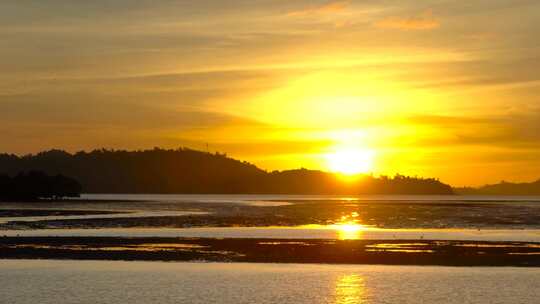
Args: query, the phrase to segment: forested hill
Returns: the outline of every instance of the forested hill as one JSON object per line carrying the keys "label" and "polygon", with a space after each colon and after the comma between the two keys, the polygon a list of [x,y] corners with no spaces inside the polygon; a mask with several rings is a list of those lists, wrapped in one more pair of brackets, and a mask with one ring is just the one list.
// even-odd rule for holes
{"label": "forested hill", "polygon": [[138,151],[122,151],[100,150],[72,154],[59,150],[52,150],[33,155],[21,156],[0,154],[0,174],[7,174],[12,176],[24,171],[39,170],[51,175],[61,174],[72,177],[79,181],[86,193],[187,193],[243,194],[452,194],[452,188],[434,179],[427,179],[398,176],[392,178],[365,176],[354,182],[345,182],[334,175],[326,172],[301,169],[297,170],[266,172],[249,163],[236,160],[219,153],[214,154],[187,149],[166,150],[157,148],[152,150]]}
{"label": "forested hill", "polygon": [[496,184],[490,185],[486,185],[479,188],[456,188],[456,191],[461,194],[478,195],[540,195],[540,180],[534,182],[528,183],[515,183],[503,182]]}

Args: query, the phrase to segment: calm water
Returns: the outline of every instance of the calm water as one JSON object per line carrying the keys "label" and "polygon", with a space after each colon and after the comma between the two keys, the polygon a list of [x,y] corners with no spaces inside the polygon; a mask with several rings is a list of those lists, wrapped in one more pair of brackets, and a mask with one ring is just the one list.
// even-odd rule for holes
{"label": "calm water", "polygon": [[313,227],[220,227],[198,228],[112,228],[90,229],[49,229],[27,230],[0,230],[0,236],[51,236],[106,237],[191,237],[214,238],[272,238],[295,239],[365,239],[388,240],[394,239],[409,240],[459,240],[482,241],[506,241],[529,242],[540,242],[540,230],[533,229],[521,230],[503,230],[441,229],[363,229],[351,231],[340,230],[338,227]]}
{"label": "calm water", "polygon": [[[38,216],[16,217],[0,217],[0,223],[7,223],[12,221],[27,222],[32,222],[44,220],[86,219],[104,219],[127,218],[161,217],[172,216],[199,215],[203,214],[207,214],[206,212],[186,211],[134,211],[129,213],[107,214],[85,215],[77,215],[55,216]],[[46,208],[40,208],[43,209],[48,209]]]}
{"label": "calm water", "polygon": [[365,201],[377,201],[436,202],[516,202],[523,203],[532,202],[540,203],[540,196],[471,196],[449,195],[371,195],[349,196],[327,195],[225,195],[213,194],[197,195],[173,194],[83,194],[80,199],[85,200],[105,200],[145,201],[162,202],[174,202],[178,203],[187,202],[210,203],[253,203],[262,202],[266,203],[275,202],[306,201],[340,200]]}
{"label": "calm water", "polygon": [[259,303],[263,304],[280,303],[316,304],[323,303],[537,303],[540,296],[540,268],[465,268],[398,266],[308,265],[188,263],[68,261],[0,260],[0,298],[2,303],[28,304],[87,303],[164,303],[221,303],[226,304]]}
{"label": "calm water", "polygon": [[[0,223],[12,221],[28,221],[70,219],[84,219],[169,216],[176,216],[202,213],[192,210],[185,210],[186,204],[224,203],[231,204],[245,204],[261,206],[273,206],[303,201],[346,201],[367,201],[375,203],[392,201],[412,203],[439,202],[443,203],[488,202],[495,205],[506,204],[514,206],[534,206],[532,210],[540,211],[540,197],[503,196],[418,196],[400,195],[396,196],[374,195],[350,197],[313,195],[168,195],[114,194],[84,194],[81,199],[97,201],[83,204],[72,201],[66,201],[44,204],[26,203],[0,203],[0,209],[19,208],[101,210],[128,212],[119,214],[62,216],[48,216],[11,218],[7,217],[0,218]],[[517,241],[540,242],[540,231],[534,227],[526,229],[382,229],[365,228],[348,231],[338,227],[312,226],[310,227],[237,227],[215,228],[116,228],[90,229],[50,229],[28,230],[0,230],[0,235],[17,236],[106,236],[143,237],[155,236],[164,237],[208,237],[231,238],[301,238],[332,239],[408,239],[502,241]]]}
{"label": "calm water", "polygon": [[[511,268],[505,267],[465,268],[410,266],[261,264],[179,263],[147,262],[80,261],[0,260],[0,303],[30,304],[109,303],[221,303],[225,304],[258,303],[310,303],[356,303],[540,303],[540,268]],[[43,236],[119,236],[142,237],[147,236],[220,237],[366,239],[443,239],[449,240],[540,241],[540,230],[534,229],[513,230],[493,229],[489,230],[461,229],[344,229],[320,226],[292,227],[167,228],[42,229],[38,230],[2,230],[0,235]],[[226,203],[258,205],[279,205],[297,201],[350,200],[372,201],[435,202],[455,203],[470,202],[488,202],[492,204],[512,204],[540,206],[538,197],[474,197],[452,196],[369,196],[351,198],[320,196],[197,195],[86,195],[82,198],[99,201],[82,205],[75,202],[63,202],[46,206],[2,203],[1,208],[77,209],[106,210],[134,212],[132,217],[181,215],[191,211],[183,207],[187,203]],[[119,215],[88,215],[75,218],[92,218],[115,217]],[[24,220],[41,220],[49,217],[35,217]],[[130,201],[110,203],[110,200]]]}

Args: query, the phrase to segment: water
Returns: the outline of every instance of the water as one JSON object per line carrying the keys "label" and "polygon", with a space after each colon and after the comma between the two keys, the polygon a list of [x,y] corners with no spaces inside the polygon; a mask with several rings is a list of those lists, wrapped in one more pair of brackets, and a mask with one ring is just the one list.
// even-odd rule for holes
{"label": "water", "polygon": [[[302,202],[313,202],[313,210],[317,210],[321,204],[332,203],[338,206],[342,203],[367,202],[374,203],[387,202],[463,204],[467,202],[488,204],[483,213],[473,214],[480,217],[493,218],[497,216],[507,216],[512,209],[518,219],[540,213],[540,197],[480,196],[419,196],[401,195],[397,196],[371,195],[352,197],[313,195],[194,195],[86,194],[80,198],[91,202],[67,201],[40,203],[0,203],[0,208],[34,209],[102,210],[123,212],[119,214],[67,215],[57,216],[11,217],[0,218],[0,224],[12,221],[30,222],[44,220],[78,219],[133,218],[192,215],[205,213],[197,210],[198,206],[207,206],[212,203],[222,206],[223,210],[231,210],[236,205],[276,206]],[[15,236],[105,236],[132,237],[206,237],[229,238],[286,238],[309,239],[402,239],[494,241],[513,241],[540,242],[540,231],[537,226],[522,226],[526,229],[520,229],[492,226],[480,230],[469,227],[462,229],[379,229],[360,227],[361,229],[344,229],[340,227],[310,225],[297,227],[256,227],[162,228],[146,228],[56,229],[21,230],[0,230],[0,235]],[[524,209],[516,209],[520,206],[529,206]],[[496,209],[500,214],[493,214]]]}
{"label": "water", "polygon": [[[0,303],[30,304],[83,303],[221,303],[225,304],[260,303],[264,304],[275,303],[440,303],[537,303],[540,296],[540,269],[503,267],[465,268],[415,266],[260,264],[180,263],[97,261],[0,260]],[[409,203],[442,202],[446,203],[487,202],[508,210],[507,205],[524,206],[534,215],[540,207],[540,197],[401,196],[365,196],[359,197],[263,195],[83,195],[94,202],[81,204],[77,201],[50,203],[1,203],[0,208],[103,210],[133,213],[118,215],[87,215],[44,217],[24,217],[17,220],[34,221],[48,219],[76,219],[159,216],[178,216],[199,211],[196,204],[216,204],[231,209],[236,205],[277,206],[298,202],[374,202],[405,202]],[[520,229],[377,229],[366,227],[339,227],[310,225],[297,227],[151,228],[53,229],[23,230],[1,230],[0,235],[17,236],[103,236],[146,237],[151,236],[174,237],[328,239],[376,239],[512,241],[540,242],[540,231],[532,226]],[[1,218],[5,222],[14,218]]]}
{"label": "water", "polygon": [[187,237],[210,238],[266,238],[289,239],[359,239],[390,240],[394,239],[407,240],[453,240],[476,241],[504,241],[527,242],[540,242],[540,230],[531,229],[523,230],[504,230],[500,229],[490,230],[455,229],[363,229],[351,231],[341,230],[337,227],[213,227],[206,228],[112,228],[90,229],[49,229],[27,230],[0,230],[0,236],[18,236],[37,237],[50,236],[101,237]]}
{"label": "water", "polygon": [[175,202],[178,203],[187,202],[210,203],[245,203],[262,202],[266,203],[277,202],[304,201],[370,201],[375,202],[379,201],[406,202],[496,202],[503,203],[508,202],[531,203],[540,203],[540,196],[490,196],[486,195],[476,196],[446,195],[357,195],[353,196],[331,195],[254,195],[246,194],[242,195],[200,194],[191,195],[181,194],[84,194],[78,199],[83,200],[112,201],[110,200],[129,201]]}
{"label": "water", "polygon": [[0,298],[2,302],[15,304],[126,303],[140,304],[155,303],[165,304],[172,303],[210,303],[231,304],[254,303],[268,304],[275,303],[315,304],[322,303],[460,303],[537,303],[540,296],[540,268],[470,268],[395,266],[381,266],[270,264],[252,264],[129,262],[81,261],[0,260]]}
{"label": "water", "polygon": [[[33,222],[45,220],[62,220],[85,219],[101,219],[134,218],[157,217],[179,216],[192,215],[200,215],[207,214],[207,212],[185,211],[133,211],[131,212],[112,214],[79,215],[37,216],[15,217],[0,217],[0,224],[7,223],[12,221],[23,222]],[[46,209],[45,207],[40,209]]]}

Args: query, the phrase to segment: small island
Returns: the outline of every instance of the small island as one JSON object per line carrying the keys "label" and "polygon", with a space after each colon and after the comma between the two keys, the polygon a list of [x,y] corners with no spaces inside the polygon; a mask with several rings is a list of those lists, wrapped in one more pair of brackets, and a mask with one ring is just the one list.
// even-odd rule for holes
{"label": "small island", "polygon": [[0,201],[4,200],[17,201],[31,201],[45,199],[52,199],[56,200],[66,198],[79,197],[82,191],[82,187],[79,182],[72,178],[60,174],[52,176],[40,171],[29,171],[20,173],[12,177],[8,175],[0,175]]}

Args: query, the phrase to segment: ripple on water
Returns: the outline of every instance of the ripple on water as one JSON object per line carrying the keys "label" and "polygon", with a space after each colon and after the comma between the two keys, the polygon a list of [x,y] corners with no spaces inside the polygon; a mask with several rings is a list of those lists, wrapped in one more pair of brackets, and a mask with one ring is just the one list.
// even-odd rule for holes
{"label": "ripple on water", "polygon": [[6,260],[2,262],[0,297],[4,303],[31,304],[38,302],[42,304],[71,303],[125,303],[142,304],[158,302],[162,304],[183,303],[199,304],[206,303],[219,303],[226,304],[249,303],[279,304],[284,303],[310,304],[381,303],[438,303],[451,304],[474,303],[517,303],[530,304],[537,303],[540,286],[540,270],[536,268],[484,267],[379,266],[272,264],[173,263],[145,262]]}

